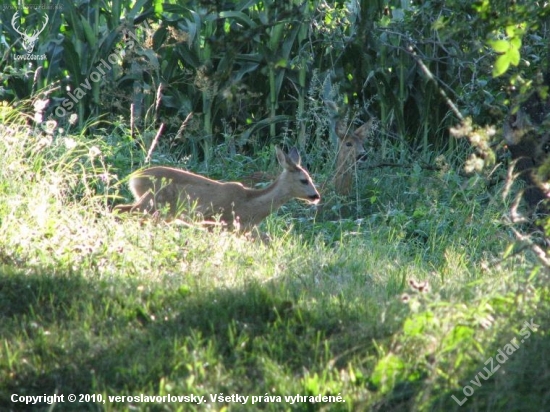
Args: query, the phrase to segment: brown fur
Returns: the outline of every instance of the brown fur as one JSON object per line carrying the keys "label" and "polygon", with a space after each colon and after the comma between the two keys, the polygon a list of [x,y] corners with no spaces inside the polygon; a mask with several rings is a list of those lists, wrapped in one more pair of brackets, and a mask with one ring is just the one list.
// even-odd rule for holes
{"label": "brown fur", "polygon": [[220,182],[183,170],[167,167],[153,167],[137,172],[130,178],[129,186],[136,200],[135,204],[116,206],[115,211],[123,212],[142,211],[140,212],[154,213],[166,207],[170,218],[191,210],[202,215],[206,220],[218,217],[230,227],[238,228],[242,231],[248,231],[258,224],[268,215],[293,198],[298,198],[311,203],[319,203],[320,196],[307,172],[300,165],[300,156],[294,147],[288,155],[276,148],[277,159],[283,170],[273,183],[265,189],[254,189],[246,187],[237,182]]}
{"label": "brown fur", "polygon": [[338,151],[334,181],[335,190],[338,195],[348,195],[351,191],[353,179],[353,173],[357,162],[365,160],[366,154],[363,145],[371,131],[373,126],[373,118],[369,121],[350,133],[350,130],[345,123],[339,121],[336,125],[336,133],[339,139],[338,146]]}

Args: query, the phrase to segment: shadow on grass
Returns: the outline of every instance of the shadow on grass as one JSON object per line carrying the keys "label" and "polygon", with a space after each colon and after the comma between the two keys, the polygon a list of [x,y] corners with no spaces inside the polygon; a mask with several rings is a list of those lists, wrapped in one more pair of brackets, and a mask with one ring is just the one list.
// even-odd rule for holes
{"label": "shadow on grass", "polygon": [[[413,382],[403,381],[398,383],[392,391],[370,408],[370,410],[391,411],[415,410],[426,411],[515,411],[519,412],[530,411],[537,412],[550,410],[550,392],[548,388],[550,384],[550,337],[547,333],[550,318],[547,305],[542,304],[537,309],[538,315],[532,318],[519,318],[517,313],[510,314],[511,318],[507,319],[510,328],[501,330],[496,336],[491,347],[485,348],[485,354],[482,360],[475,362],[458,377],[461,387],[451,391],[434,383],[443,378],[448,371],[438,361],[438,371],[433,370],[431,374]],[[527,333],[516,334],[510,331],[514,327]]]}
{"label": "shadow on grass", "polygon": [[[357,336],[339,336],[353,332],[336,315],[332,316],[325,311],[306,311],[295,307],[291,301],[276,297],[270,290],[276,290],[280,284],[260,285],[253,283],[237,290],[225,289],[207,293],[200,293],[183,287],[175,290],[161,287],[149,290],[141,286],[136,279],[116,280],[87,279],[75,274],[23,273],[0,268],[0,335],[4,340],[3,355],[0,362],[0,410],[28,410],[29,406],[11,402],[11,395],[90,394],[133,395],[141,393],[157,395],[166,381],[175,383],[174,393],[183,394],[236,393],[262,395],[273,390],[276,379],[291,379],[307,370],[322,373],[329,363],[344,366],[350,356],[349,349],[358,345]],[[94,403],[67,404],[56,404],[55,410],[102,410]],[[308,393],[297,377],[291,386],[294,393]],[[334,335],[338,335],[338,343],[328,349],[323,344]],[[365,345],[370,345],[370,339],[365,339]],[[269,368],[277,369],[268,373]]]}
{"label": "shadow on grass", "polygon": [[[503,330],[495,341],[495,345],[486,351],[485,359],[476,367],[465,373],[460,382],[462,387],[454,391],[442,394],[433,401],[434,410],[457,411],[461,410],[488,411],[541,411],[550,410],[550,393],[548,389],[550,384],[550,337],[547,333],[550,317],[548,313],[548,309],[541,306],[538,310],[538,315],[530,319],[520,318],[515,320],[511,319],[508,323],[531,334],[512,334],[507,330]],[[527,323],[539,325],[532,330],[527,327]]]}
{"label": "shadow on grass", "polygon": [[[369,376],[357,376],[354,382],[339,382],[339,371],[365,370],[365,360],[376,355],[371,343],[374,338],[379,342],[389,336],[386,329],[359,331],[354,320],[359,314],[350,313],[347,319],[333,309],[314,306],[307,311],[273,292],[285,287],[277,282],[267,285],[249,284],[242,288],[203,292],[184,287],[177,289],[156,284],[148,288],[140,284],[138,279],[101,279],[85,278],[77,274],[25,273],[4,267],[0,271],[0,411],[30,410],[28,405],[10,402],[12,394],[37,396],[54,394],[153,395],[169,393],[179,395],[238,394],[316,394],[316,390],[327,396],[356,389],[361,395],[353,402],[331,405],[331,410],[497,410],[528,411],[547,410],[550,396],[547,390],[550,373],[550,341],[545,333],[550,317],[541,309],[540,317],[533,319],[541,328],[527,339],[492,376],[475,386],[470,382],[485,365],[466,371],[459,379],[461,384],[471,386],[474,391],[461,408],[451,396],[461,401],[465,397],[460,390],[437,392],[429,375],[418,379],[414,385],[397,384],[393,391],[380,398],[368,384]],[[54,410],[119,410],[127,408],[126,404],[66,403],[56,405]],[[135,404],[148,410],[205,409],[196,405]],[[305,371],[320,376],[317,386],[304,383]],[[303,404],[293,406],[294,410],[319,410],[320,405]],[[502,345],[487,351],[488,357],[495,356]],[[48,410],[48,405],[33,405],[32,410]],[[270,404],[273,411],[288,405]],[[495,342],[510,340],[509,334]]]}

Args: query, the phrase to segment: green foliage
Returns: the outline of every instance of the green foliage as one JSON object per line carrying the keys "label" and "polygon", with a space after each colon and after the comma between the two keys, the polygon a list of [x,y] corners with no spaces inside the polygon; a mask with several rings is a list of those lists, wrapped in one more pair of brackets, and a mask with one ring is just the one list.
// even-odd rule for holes
{"label": "green foliage", "polygon": [[518,66],[520,62],[520,51],[522,43],[522,35],[524,34],[522,29],[518,30],[513,26],[506,27],[507,39],[505,40],[497,40],[489,41],[488,43],[494,51],[500,54],[495,63],[493,71],[493,76],[496,77],[505,73],[508,69],[510,65]]}
{"label": "green foliage", "polygon": [[379,360],[375,368],[371,377],[371,381],[375,386],[379,388],[380,392],[384,394],[390,392],[398,381],[403,379],[405,374],[405,363],[397,356],[390,354]]}
{"label": "green foliage", "polygon": [[[328,144],[330,113],[315,119],[320,128],[307,119],[315,99],[353,106],[354,116],[379,118],[381,141],[400,142],[402,149],[420,146],[425,154],[433,148],[454,147],[454,140],[449,141],[447,128],[457,122],[439,92],[444,88],[462,111],[476,122],[489,123],[501,120],[507,101],[502,81],[490,78],[489,71],[500,76],[513,67],[528,70],[519,58],[541,59],[546,49],[536,34],[549,10],[528,2],[516,2],[510,7],[501,7],[499,2],[478,2],[470,5],[460,1],[415,4],[372,2],[325,3],[316,1],[279,3],[260,1],[213,3],[194,1],[182,5],[173,3],[126,2],[119,0],[106,4],[95,2],[73,3],[60,0],[58,8],[44,9],[50,20],[37,45],[39,52],[48,55],[45,61],[17,61],[19,35],[6,23],[4,39],[10,50],[3,57],[2,98],[11,100],[34,96],[48,103],[45,117],[67,126],[70,115],[76,113],[79,127],[85,126],[87,118],[106,115],[108,122],[116,122],[113,112],[131,119],[130,132],[149,150],[161,123],[166,126],[161,133],[173,149],[210,162],[219,144],[228,144],[233,152],[254,153],[288,135],[303,149]],[[24,8],[24,24],[33,27],[40,23],[40,13]],[[12,1],[13,8],[2,9],[2,21],[9,22],[17,5]],[[514,82],[524,84],[531,73],[517,74]],[[496,54],[494,66],[485,57],[491,49]],[[322,83],[322,92],[312,94],[317,82]],[[418,65],[419,60],[433,77]]]}
{"label": "green foliage", "polygon": [[[549,302],[547,274],[537,266],[531,252],[544,256],[537,244],[526,253],[514,246],[501,217],[509,205],[501,200],[512,184],[494,148],[501,148],[499,124],[532,96],[548,98],[548,87],[541,79],[548,68],[547,19],[550,7],[539,1],[310,1],[110,1],[58,2],[59,8],[44,9],[49,21],[34,50],[48,59],[22,61],[21,35],[9,24],[20,2],[9,0],[0,11],[2,53],[0,83],[0,336],[0,409],[13,409],[9,394],[80,393],[117,394],[156,394],[341,395],[347,402],[331,405],[263,403],[263,410],[330,408],[336,410],[459,410],[453,397],[474,380],[486,360],[514,338],[527,318],[547,326]],[[299,146],[330,210],[318,213],[290,203],[261,227],[271,235],[271,244],[254,243],[233,234],[133,219],[117,220],[108,212],[117,198],[128,197],[124,176],[145,162],[182,165],[223,180],[240,180],[254,172],[276,173],[270,145]],[[506,373],[484,381],[467,400],[469,409],[542,410],[547,404],[548,337],[543,325],[506,363]],[[369,157],[358,177],[353,199],[335,198],[330,189],[337,144],[332,130],[339,115],[353,124],[377,118],[377,134],[369,143]],[[20,24],[30,32],[41,27],[43,14],[23,6]],[[135,404],[87,404],[73,409],[128,410]],[[491,171],[490,185],[478,175],[463,176],[463,158],[467,172]],[[213,409],[240,410],[239,404],[209,404]],[[187,405],[151,405],[141,407],[186,410]],[[548,180],[548,161],[538,171],[543,184]],[[345,109],[335,114],[329,101]],[[467,138],[471,149],[455,138]]]}
{"label": "green foliage", "polygon": [[[242,404],[210,401],[210,394],[272,396],[340,396],[346,403],[266,402],[254,405],[266,410],[327,408],[345,411],[378,409],[425,410],[458,408],[452,398],[483,368],[485,360],[519,333],[526,318],[545,326],[549,304],[546,274],[535,270],[529,256],[515,254],[501,262],[498,254],[511,240],[498,220],[500,185],[489,194],[481,179],[459,175],[451,162],[439,170],[422,169],[419,164],[407,171],[371,169],[361,177],[371,189],[359,190],[359,205],[377,193],[360,220],[314,221],[302,205],[288,205],[263,225],[273,240],[267,245],[228,233],[174,225],[134,217],[118,220],[108,211],[132,162],[144,155],[128,142],[126,124],[108,125],[117,132],[99,134],[95,140],[54,129],[54,136],[26,125],[26,118],[4,104],[0,137],[0,231],[0,333],[3,338],[0,361],[0,409],[14,408],[10,394],[34,395],[80,393],[101,394],[107,401],[60,405],[65,409],[130,410],[136,403],[109,401],[108,395],[204,395],[211,409],[242,410]],[[494,403],[541,407],[547,386],[542,359],[547,355],[547,337],[541,326],[506,363],[507,375],[490,377],[467,402],[470,409],[483,410]],[[239,155],[227,159],[222,145],[213,157],[212,171],[219,176],[240,176],[253,168],[264,170],[274,163],[268,150],[258,160]],[[139,408],[200,409],[189,404],[140,403]],[[386,147],[386,160],[402,157],[398,145]],[[525,376],[522,363],[543,374],[534,379]],[[166,159],[160,147],[152,160]],[[493,390],[506,383],[508,391]]]}

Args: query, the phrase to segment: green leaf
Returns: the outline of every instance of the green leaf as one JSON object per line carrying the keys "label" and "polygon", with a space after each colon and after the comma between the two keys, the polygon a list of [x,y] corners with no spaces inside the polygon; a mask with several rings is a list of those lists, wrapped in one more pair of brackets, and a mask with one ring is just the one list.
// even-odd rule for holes
{"label": "green leaf", "polygon": [[64,50],[63,54],[68,71],[74,80],[74,84],[80,84],[82,80],[81,76],[81,72],[80,57],[76,51],[73,44],[68,37],[64,37],[63,46]]}
{"label": "green leaf", "polygon": [[515,48],[511,48],[508,52],[507,55],[509,56],[510,64],[516,66],[519,64],[521,56],[519,50]]}
{"label": "green leaf", "polygon": [[[187,45],[188,43],[189,48],[191,48],[196,37],[199,32],[200,26],[200,19],[197,14],[193,13],[194,18],[195,16],[195,23],[190,20],[186,18],[184,20],[186,24],[184,26],[188,34]],[[197,18],[199,19],[198,23],[196,22]]]}
{"label": "green leaf", "polygon": [[120,21],[121,17],[122,4],[122,0],[113,0],[112,3],[112,7],[111,11],[110,18],[107,19],[107,22],[110,23],[109,28],[110,30],[114,30],[118,25]]}
{"label": "green leaf", "polygon": [[404,362],[397,356],[393,354],[389,354],[379,360],[375,368],[371,377],[371,381],[375,386],[379,388],[382,393],[386,393],[390,392],[398,381],[402,379],[405,368]]}
{"label": "green leaf", "polygon": [[159,18],[163,17],[161,16],[163,12],[163,5],[162,0],[154,0],[154,4],[153,4],[155,16],[158,18]]}
{"label": "green leaf", "polygon": [[488,13],[490,10],[490,4],[489,0],[482,0],[474,3],[472,6],[477,12],[482,13]]}
{"label": "green leaf", "polygon": [[403,334],[410,336],[415,336],[424,334],[425,330],[429,327],[434,323],[434,316],[432,312],[426,312],[424,313],[420,313],[411,318],[407,319],[404,323],[403,328]]}
{"label": "green leaf", "polygon": [[77,39],[84,41],[86,40],[84,32],[80,22],[79,14],[73,3],[74,2],[64,1],[64,12],[65,18],[76,35]]}
{"label": "green leaf", "polygon": [[447,334],[444,338],[441,345],[444,352],[448,352],[453,350],[457,348],[463,348],[468,347],[468,345],[472,340],[474,336],[474,331],[471,327],[464,325],[456,325],[453,329],[451,333]]}
{"label": "green leaf", "polygon": [[89,22],[85,16],[80,16],[80,23],[84,31],[84,33],[86,40],[89,44],[92,50],[96,48],[97,40],[97,36],[96,36],[92,27]]}
{"label": "green leaf", "polygon": [[515,37],[510,40],[511,47],[512,47],[519,50],[520,49],[522,45],[522,41],[520,37]]}
{"label": "green leaf", "polygon": [[506,40],[497,40],[495,41],[490,41],[488,42],[491,47],[495,52],[500,53],[504,53],[508,51],[510,47],[510,42]]}
{"label": "green leaf", "polygon": [[127,15],[127,19],[131,21],[138,15],[143,8],[144,6],[147,2],[147,0],[137,0],[133,5],[130,11],[129,11]]}
{"label": "green leaf", "polygon": [[511,255],[511,254],[514,250],[514,244],[509,244],[511,245],[508,245],[503,254],[503,258],[505,259]]}
{"label": "green leaf", "polygon": [[493,74],[493,77],[497,77],[505,73],[507,70],[510,64],[510,58],[509,54],[505,54],[498,57],[495,62],[492,74]]}
{"label": "green leaf", "polygon": [[290,121],[290,116],[284,115],[278,115],[278,116],[266,118],[255,123],[248,129],[243,132],[238,140],[238,144],[241,145],[247,144],[253,133],[255,133],[265,127],[269,127],[273,123],[282,123]]}
{"label": "green leaf", "polygon": [[244,24],[250,28],[256,28],[257,24],[244,13],[235,11],[223,11],[219,13],[219,18],[233,19],[243,24]]}
{"label": "green leaf", "polygon": [[239,70],[234,73],[235,81],[239,81],[247,74],[253,72],[257,70],[259,66],[259,64],[255,63],[251,63],[243,62],[240,67]]}

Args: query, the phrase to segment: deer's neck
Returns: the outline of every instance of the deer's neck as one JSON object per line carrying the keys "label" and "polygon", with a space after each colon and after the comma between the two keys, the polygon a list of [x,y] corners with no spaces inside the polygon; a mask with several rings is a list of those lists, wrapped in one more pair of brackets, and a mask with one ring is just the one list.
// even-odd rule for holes
{"label": "deer's neck", "polygon": [[245,188],[244,202],[240,205],[235,205],[235,213],[240,216],[241,224],[249,227],[257,224],[270,214],[278,209],[284,204],[289,201],[292,197],[285,188],[281,180],[281,175],[270,185],[263,189],[257,189]]}
{"label": "deer's neck", "polygon": [[340,150],[337,157],[336,166],[335,176],[334,180],[335,188],[336,192],[340,194],[347,194],[351,190],[352,178],[352,171],[351,171],[353,163],[352,163],[349,155]]}

